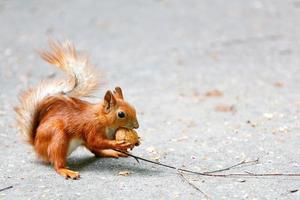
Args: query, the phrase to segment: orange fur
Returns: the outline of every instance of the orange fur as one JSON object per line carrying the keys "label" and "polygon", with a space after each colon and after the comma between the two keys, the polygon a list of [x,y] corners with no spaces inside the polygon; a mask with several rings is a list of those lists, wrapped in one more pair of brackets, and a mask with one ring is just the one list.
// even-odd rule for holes
{"label": "orange fur", "polygon": [[[124,100],[123,94],[121,88],[116,87],[115,92],[107,91],[103,101],[97,104],[92,104],[78,98],[90,94],[98,85],[98,81],[86,61],[78,56],[74,47],[69,43],[62,45],[56,42],[51,43],[52,52],[45,52],[41,54],[44,59],[64,70],[71,77],[67,82],[55,81],[42,83],[46,91],[42,91],[41,85],[24,93],[20,97],[20,104],[16,109],[19,126],[23,134],[25,135],[39,157],[48,162],[52,163],[57,173],[67,178],[75,179],[79,178],[79,173],[66,169],[66,158],[72,149],[72,145],[83,145],[96,155],[106,157],[119,157],[124,155],[108,149],[116,149],[125,150],[131,146],[131,144],[114,140],[114,134],[116,129],[123,127],[131,129],[138,128],[138,124],[135,109]],[[124,112],[125,117],[120,117],[119,112]],[[59,85],[65,86],[64,87],[52,88]],[[72,144],[75,141],[80,142]]]}

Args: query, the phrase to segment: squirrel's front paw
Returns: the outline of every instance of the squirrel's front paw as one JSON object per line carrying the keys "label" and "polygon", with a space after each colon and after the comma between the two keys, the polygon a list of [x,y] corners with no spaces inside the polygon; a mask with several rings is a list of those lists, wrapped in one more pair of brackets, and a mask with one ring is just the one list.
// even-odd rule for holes
{"label": "squirrel's front paw", "polygon": [[122,141],[116,141],[115,143],[115,147],[113,148],[120,150],[125,150],[125,151],[133,146],[132,145],[132,144],[128,142]]}
{"label": "squirrel's front paw", "polygon": [[101,157],[117,158],[122,157],[128,157],[128,155],[124,153],[110,149],[106,149],[104,150],[100,150],[96,152],[94,151],[93,153],[98,156]]}

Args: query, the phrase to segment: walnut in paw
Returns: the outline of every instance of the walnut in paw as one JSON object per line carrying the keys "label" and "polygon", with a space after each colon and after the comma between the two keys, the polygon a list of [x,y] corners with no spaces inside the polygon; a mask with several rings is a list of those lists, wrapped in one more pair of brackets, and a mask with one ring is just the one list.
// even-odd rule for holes
{"label": "walnut in paw", "polygon": [[140,140],[140,138],[135,130],[132,129],[120,128],[116,131],[115,138],[118,141],[124,141],[129,143],[132,144],[131,150],[134,146],[138,146],[140,143],[139,138]]}

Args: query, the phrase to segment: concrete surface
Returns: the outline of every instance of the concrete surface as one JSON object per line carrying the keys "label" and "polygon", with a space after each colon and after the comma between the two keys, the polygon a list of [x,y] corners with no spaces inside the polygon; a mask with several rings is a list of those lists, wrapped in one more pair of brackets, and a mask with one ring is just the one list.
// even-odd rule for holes
{"label": "concrete surface", "polygon": [[[81,171],[82,179],[75,181],[65,180],[57,175],[52,168],[38,161],[30,146],[23,143],[14,126],[14,115],[12,108],[17,102],[16,94],[27,86],[36,84],[40,79],[59,75],[57,71],[42,61],[34,50],[47,47],[48,37],[72,40],[80,50],[90,54],[92,62],[104,72],[103,76],[106,83],[97,94],[101,98],[106,89],[119,85],[123,87],[127,100],[137,107],[140,124],[139,133],[143,139],[142,145],[134,150],[134,154],[199,171],[220,168],[234,164],[244,159],[248,160],[260,158],[260,164],[237,169],[232,172],[279,172],[300,173],[300,94],[299,90],[300,76],[300,1],[294,0],[281,1],[277,0],[247,0],[214,1],[206,0],[182,1],[178,0],[86,1],[40,1],[31,1],[0,1],[0,8],[0,170],[0,188],[13,185],[12,189],[0,192],[0,199],[202,199],[300,199],[300,178],[206,178],[193,175],[186,175],[188,179],[203,191],[208,196],[203,195],[185,182],[174,171],[142,162],[138,164],[134,159],[96,159],[88,152],[82,148],[73,153],[69,160],[70,168]],[[219,90],[223,95],[210,97],[205,94],[213,90]],[[125,169],[133,173],[125,177],[117,174]]]}

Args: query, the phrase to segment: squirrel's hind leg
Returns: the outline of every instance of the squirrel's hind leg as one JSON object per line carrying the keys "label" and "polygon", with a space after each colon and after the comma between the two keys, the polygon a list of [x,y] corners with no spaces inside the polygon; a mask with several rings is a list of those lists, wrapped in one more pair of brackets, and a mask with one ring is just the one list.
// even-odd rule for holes
{"label": "squirrel's hind leg", "polygon": [[77,172],[67,169],[66,166],[67,153],[70,140],[68,138],[63,132],[59,132],[59,130],[56,130],[54,137],[52,139],[51,143],[49,147],[49,152],[51,160],[57,173],[61,175],[67,179],[69,178],[74,179],[79,179],[80,177],[79,172]]}
{"label": "squirrel's hind leg", "polygon": [[70,170],[66,168],[58,168],[56,169],[57,173],[61,175],[67,179],[69,178],[75,180],[80,178],[80,176],[79,172],[77,172]]}
{"label": "squirrel's hind leg", "polygon": [[66,168],[66,164],[67,154],[69,143],[70,141],[68,137],[60,128],[55,126],[55,124],[52,124],[52,126],[43,126],[39,127],[38,131],[36,136],[35,149],[39,155],[40,154],[44,159],[45,160],[50,161],[54,166],[54,168],[58,174],[59,174],[66,178],[76,179],[80,178],[80,176],[78,172],[73,171]]}

